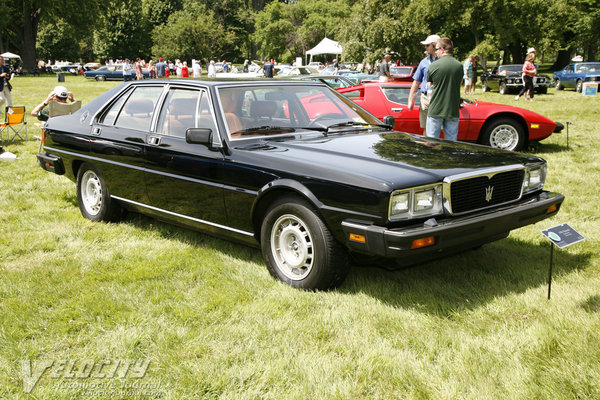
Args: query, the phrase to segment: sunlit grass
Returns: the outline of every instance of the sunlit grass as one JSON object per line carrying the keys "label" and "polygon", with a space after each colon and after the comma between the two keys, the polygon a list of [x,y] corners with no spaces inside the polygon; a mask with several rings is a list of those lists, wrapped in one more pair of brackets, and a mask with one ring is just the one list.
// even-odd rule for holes
{"label": "sunlit grass", "polygon": [[[54,389],[55,380],[46,373],[31,394],[24,394],[20,360],[150,359],[151,365],[143,382],[160,381],[160,393],[167,399],[483,399],[600,398],[600,316],[599,207],[598,97],[588,98],[570,91],[554,92],[536,97],[535,102],[514,102],[513,96],[477,92],[475,98],[526,107],[563,123],[571,120],[569,149],[566,145],[566,133],[549,137],[530,151],[549,161],[548,187],[567,196],[558,217],[513,232],[508,238],[473,251],[399,271],[371,268],[354,268],[345,283],[336,291],[314,293],[295,290],[273,280],[266,271],[259,251],[131,214],[121,223],[90,223],[79,214],[73,182],[40,169],[35,158],[39,143],[34,140],[6,146],[19,160],[0,163],[0,398],[74,398],[78,392]],[[563,222],[568,222],[588,239],[584,242],[554,253],[553,300],[545,300],[549,245],[538,231]],[[57,83],[55,78],[15,78],[14,103],[34,107]],[[114,85],[67,76],[66,85],[84,104]],[[30,117],[30,137],[39,133]]]}

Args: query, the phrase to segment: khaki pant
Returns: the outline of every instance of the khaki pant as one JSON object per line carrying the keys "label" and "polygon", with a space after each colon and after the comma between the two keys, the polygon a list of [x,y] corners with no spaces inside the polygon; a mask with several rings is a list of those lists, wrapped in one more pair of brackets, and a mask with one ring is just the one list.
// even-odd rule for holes
{"label": "khaki pant", "polygon": [[5,110],[4,103],[6,103],[6,106],[13,106],[13,103],[11,93],[9,89],[8,90],[8,85],[5,84],[2,91],[0,91],[0,114]]}
{"label": "khaki pant", "polygon": [[420,127],[423,129],[427,128],[426,127],[427,117],[429,105],[429,98],[427,94],[421,93],[420,102],[420,108],[419,117]]}

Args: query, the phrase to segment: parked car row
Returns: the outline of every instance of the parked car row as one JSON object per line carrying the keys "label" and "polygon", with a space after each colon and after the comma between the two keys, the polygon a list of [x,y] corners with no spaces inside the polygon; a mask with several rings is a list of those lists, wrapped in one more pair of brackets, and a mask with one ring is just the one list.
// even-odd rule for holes
{"label": "parked car row", "polygon": [[[386,265],[408,265],[475,248],[507,236],[510,231],[557,215],[565,196],[545,190],[546,162],[539,157],[470,144],[423,137],[391,130],[395,117],[386,116],[383,123],[358,104],[367,106],[372,93],[379,100],[392,101],[401,118],[403,85],[367,84],[359,88],[350,87],[333,91],[321,82],[293,81],[233,81],[159,80],[127,82],[116,86],[72,114],[49,118],[42,135],[42,151],[37,155],[41,168],[76,181],[77,198],[82,216],[94,221],[112,221],[120,219],[123,209],[143,213],[159,219],[261,248],[270,275],[296,288],[324,289],[341,284],[349,271],[348,257],[358,260],[383,258]],[[469,123],[485,125],[486,114],[477,114],[484,104],[462,107],[473,118]],[[363,102],[345,97],[352,90],[361,92]],[[531,133],[532,125],[522,129]]]}

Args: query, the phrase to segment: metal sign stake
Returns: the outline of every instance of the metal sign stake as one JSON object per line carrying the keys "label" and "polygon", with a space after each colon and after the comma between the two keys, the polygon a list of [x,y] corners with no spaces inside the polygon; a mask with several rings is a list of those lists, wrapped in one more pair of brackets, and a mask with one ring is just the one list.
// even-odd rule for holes
{"label": "metal sign stake", "polygon": [[552,299],[551,298],[551,291],[552,275],[553,259],[553,255],[554,243],[550,242],[550,262],[549,266],[548,285],[548,300]]}

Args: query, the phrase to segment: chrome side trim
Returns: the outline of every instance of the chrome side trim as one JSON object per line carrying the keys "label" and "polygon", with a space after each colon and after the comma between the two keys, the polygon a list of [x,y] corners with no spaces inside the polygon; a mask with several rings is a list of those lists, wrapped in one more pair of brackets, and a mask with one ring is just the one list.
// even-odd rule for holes
{"label": "chrome side trim", "polygon": [[108,160],[101,158],[73,152],[46,146],[44,146],[42,150],[47,150],[63,154],[65,154],[82,158],[99,162],[111,164],[123,167],[142,171],[146,170],[145,168],[113,161]]}
{"label": "chrome side trim", "polygon": [[111,195],[111,198],[145,208],[156,211],[166,214],[185,219],[199,223],[230,231],[247,236],[252,237],[255,235],[253,233],[222,225],[177,213],[159,208],[142,203],[134,201],[120,197]]}
{"label": "chrome side trim", "polygon": [[53,152],[65,154],[82,158],[95,161],[119,166],[124,168],[128,168],[150,173],[188,181],[205,185],[217,187],[221,187],[226,190],[240,192],[255,196],[258,196],[258,191],[254,191],[246,189],[235,187],[198,179],[149,169],[144,167],[140,167],[128,164],[126,164],[101,158],[63,150],[45,146],[42,149],[53,151]]}

